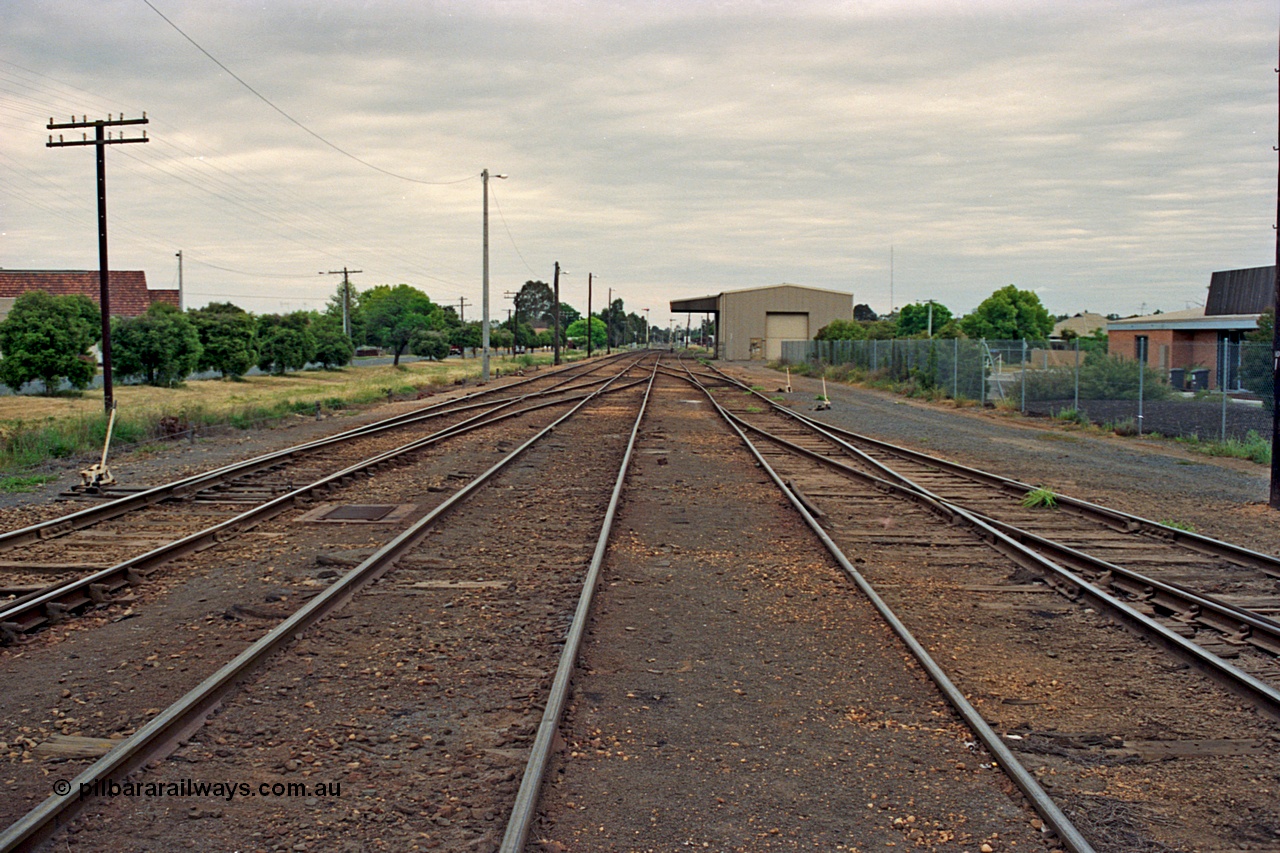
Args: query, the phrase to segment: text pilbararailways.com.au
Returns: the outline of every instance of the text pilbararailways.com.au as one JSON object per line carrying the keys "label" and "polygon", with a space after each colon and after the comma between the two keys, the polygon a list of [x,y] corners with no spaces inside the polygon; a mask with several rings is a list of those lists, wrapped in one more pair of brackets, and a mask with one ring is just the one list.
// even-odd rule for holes
{"label": "text pilbararailways.com.au", "polygon": [[[341,782],[266,782],[256,783],[229,781],[199,781],[188,779],[166,782],[129,781],[119,782],[109,779],[79,784],[79,797],[83,799],[100,797],[109,798],[213,798],[231,802],[238,798],[270,797],[275,798],[308,797],[342,797]],[[59,779],[54,785],[54,792],[62,796],[71,792],[71,783]]]}

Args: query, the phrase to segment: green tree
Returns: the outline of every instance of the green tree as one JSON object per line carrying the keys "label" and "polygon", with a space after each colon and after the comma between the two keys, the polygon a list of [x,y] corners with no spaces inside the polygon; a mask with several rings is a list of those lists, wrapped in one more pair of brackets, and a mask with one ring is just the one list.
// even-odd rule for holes
{"label": "green tree", "polygon": [[285,315],[271,314],[258,317],[258,357],[257,366],[263,371],[281,375],[291,370],[302,370],[316,355],[316,341],[311,329],[309,312],[298,311]]}
{"label": "green tree", "polygon": [[549,326],[553,324],[554,294],[552,287],[541,281],[527,281],[514,298],[515,310],[519,315],[521,322],[526,322],[533,326]]}
{"label": "green tree", "polygon": [[901,337],[910,337],[918,335],[929,335],[930,329],[935,336],[952,318],[952,312],[946,306],[939,303],[923,303],[917,302],[903,307],[898,314],[896,325],[896,336]]}
{"label": "green tree", "polygon": [[442,361],[448,356],[450,344],[447,332],[435,330],[425,330],[419,332],[413,339],[410,346],[410,350],[413,354],[437,361]]}
{"label": "green tree", "polygon": [[326,315],[315,314],[311,319],[310,329],[315,341],[315,350],[312,360],[318,363],[327,371],[349,365],[354,355],[354,345],[342,328],[341,319]]}
{"label": "green tree", "polygon": [[0,323],[0,381],[16,392],[29,381],[42,380],[46,394],[55,392],[64,378],[73,388],[82,389],[89,385],[96,373],[96,360],[89,349],[100,339],[101,316],[97,305],[86,297],[79,295],[55,296],[42,291],[31,291],[18,297],[4,321]]}
{"label": "green tree", "polygon": [[362,294],[361,303],[368,341],[392,351],[394,364],[398,364],[400,358],[418,332],[430,330],[445,331],[449,324],[444,310],[421,291],[405,283],[393,287],[385,285],[378,286]]}
{"label": "green tree", "polygon": [[112,347],[113,367],[122,378],[141,377],[147,384],[162,387],[172,387],[181,383],[197,368],[202,352],[199,334],[194,322],[173,305],[158,302],[152,304],[145,313],[137,317],[117,317],[112,319]]}
{"label": "green tree", "polygon": [[1046,339],[1053,329],[1053,318],[1043,306],[1035,292],[1020,290],[1011,284],[996,291],[979,305],[975,310],[960,321],[961,330],[970,338],[983,338],[991,340]]}
{"label": "green tree", "polygon": [[[578,347],[586,348],[587,320],[580,317],[571,324],[566,330],[566,337]],[[606,326],[603,320],[597,317],[590,317],[591,344],[593,349],[604,349],[606,341]]]}
{"label": "green tree", "polygon": [[865,324],[856,320],[835,320],[818,330],[814,337],[815,340],[823,341],[834,340],[859,340],[866,339],[867,335]]}
{"label": "green tree", "polygon": [[482,332],[481,325],[479,321],[462,324],[450,330],[450,343],[454,346],[461,348],[465,358],[465,351],[469,348],[474,351],[482,345]]}
{"label": "green tree", "polygon": [[[347,319],[349,324],[352,343],[365,342],[365,317],[362,308],[362,300],[360,291],[351,284],[347,312]],[[337,320],[341,329],[344,312],[344,284],[339,282],[334,293],[327,302],[323,311],[323,315]]]}
{"label": "green tree", "polygon": [[188,311],[188,315],[197,330],[202,349],[198,370],[217,370],[224,377],[240,378],[255,364],[257,358],[256,341],[257,322],[255,317],[233,303],[210,303],[205,308]]}
{"label": "green tree", "polygon": [[580,318],[583,314],[567,303],[560,303],[561,324],[563,328],[567,329],[567,327]]}
{"label": "green tree", "polygon": [[598,316],[606,325],[607,344],[611,346],[618,346],[622,341],[626,331],[627,323],[623,300],[619,298],[612,301],[611,305],[601,310]]}

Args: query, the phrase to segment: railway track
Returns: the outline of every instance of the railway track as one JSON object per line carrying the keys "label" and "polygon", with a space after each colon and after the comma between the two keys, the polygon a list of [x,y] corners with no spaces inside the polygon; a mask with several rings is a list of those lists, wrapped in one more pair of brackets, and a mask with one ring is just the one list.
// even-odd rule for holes
{"label": "railway track", "polygon": [[0,603],[0,641],[12,643],[40,629],[84,611],[128,601],[133,589],[150,578],[158,567],[243,534],[281,511],[318,500],[324,493],[387,465],[402,464],[410,455],[457,436],[548,406],[566,405],[580,399],[610,379],[594,375],[607,368],[599,363],[586,367],[574,367],[423,408],[331,436],[137,492],[0,536],[0,577],[14,589],[39,581],[31,590]]}
{"label": "railway track", "polygon": [[[114,727],[126,735],[98,761],[12,765],[0,851],[35,848],[56,834],[59,845],[168,851],[185,845],[272,849],[529,849],[599,849],[709,842],[739,849],[787,849],[806,840],[836,843],[1122,851],[1162,850],[1126,802],[1100,795],[1095,773],[1130,774],[1116,790],[1143,790],[1157,805],[1191,777],[1256,772],[1232,751],[1250,737],[1259,756],[1273,730],[1121,636],[1080,640],[1041,630],[1056,622],[1105,634],[1107,620],[1055,598],[1089,596],[1087,580],[1032,584],[1019,543],[990,506],[979,514],[871,463],[852,464],[858,452],[805,437],[787,414],[772,415],[747,388],[627,361],[594,388],[511,406],[523,413],[449,435],[449,453],[405,453],[404,462],[329,482],[329,503],[415,506],[404,517],[315,519],[314,508],[288,505],[218,551],[191,550],[182,576],[134,622],[113,620],[43,649],[56,684],[28,675],[0,705],[6,717],[39,707],[66,734],[82,731],[87,716],[128,706]],[[1181,697],[1235,737],[1213,763],[1186,769],[1154,745],[1159,726],[1186,728],[1188,719],[1125,704],[1135,687]],[[130,778],[180,787],[194,775],[243,782],[247,799],[189,802],[103,796],[101,784]],[[780,494],[889,626],[882,640],[848,589],[814,580],[813,539],[764,520]],[[798,833],[778,835],[756,812],[810,776],[844,786],[805,798]],[[1124,685],[1076,683],[1054,668],[1104,654],[1129,666]],[[699,379],[733,437],[685,422],[688,379]],[[723,457],[741,439],[769,479],[739,461],[724,481],[703,476],[698,460]],[[900,644],[911,652],[974,735],[970,745],[913,666],[894,659]],[[682,641],[708,642],[730,660],[662,661]],[[629,489],[652,504],[611,535]],[[57,770],[68,790],[15,815],[14,803],[43,795]],[[637,603],[624,623],[593,615],[593,593],[607,592],[607,613]],[[573,774],[588,757],[613,774],[601,788]],[[750,783],[706,805],[704,797],[740,771]],[[300,784],[307,796],[293,803],[252,792]],[[995,772],[1002,769],[1030,806],[1012,805]],[[1036,675],[1015,692],[999,664]],[[662,418],[645,426],[655,386],[663,389]],[[828,641],[864,632],[866,637],[838,652]],[[661,834],[661,814],[686,835]],[[1035,603],[1008,607],[1009,595]]]}
{"label": "railway track", "polygon": [[[716,371],[702,377],[742,394],[721,396],[720,401],[742,427],[766,439],[775,459],[798,453],[819,462],[842,478],[858,478],[886,490],[907,489],[949,522],[966,525],[1066,596],[1104,606],[1138,629],[1280,717],[1280,624],[1272,617],[1280,607],[1275,578],[1280,578],[1280,558],[1065,496],[1049,495],[1054,506],[1027,507],[1027,496],[1036,493],[1036,487],[853,433],[779,406],[764,395]],[[881,533],[871,540],[887,542],[893,534]]]}
{"label": "railway track", "polygon": [[[591,554],[583,535],[596,526],[592,539],[608,537],[600,512],[575,513],[573,521],[551,520],[530,486],[538,483],[538,473],[559,459],[581,463],[626,459],[625,427],[633,430],[652,368],[636,369],[636,359],[627,359],[591,394],[563,401],[558,412],[530,414],[488,430],[478,458],[496,456],[495,461],[386,541],[355,549],[357,564],[337,577],[273,627],[165,709],[148,717],[131,736],[67,781],[67,794],[51,796],[0,834],[0,851],[33,849],[89,804],[101,808],[101,798],[79,795],[160,759],[201,731],[210,715],[241,682],[252,695],[257,672],[270,657],[308,631],[313,638],[324,620],[345,607],[370,634],[386,630],[403,641],[410,632],[423,647],[394,666],[398,684],[379,693],[385,702],[398,687],[404,702],[435,718],[422,696],[434,693],[446,704],[458,696],[457,725],[471,714],[504,717],[504,731],[523,733],[541,684],[549,675],[542,660],[551,656],[562,640],[561,609],[566,590],[583,589],[583,570]],[[474,672],[466,658],[445,653],[448,643],[475,642],[482,627],[494,628],[493,619],[502,619],[513,633],[546,640],[511,651],[523,660]],[[555,531],[541,551],[554,567],[530,577],[523,566],[494,563],[488,548],[502,548],[502,526],[513,521],[524,536],[531,530]],[[594,503],[593,493],[618,489],[611,478],[597,476],[593,467],[580,478],[538,484],[545,498]],[[421,472],[390,470],[364,486],[380,494],[428,496]],[[324,695],[329,678],[354,685],[374,671],[360,667],[347,674],[349,660],[328,659],[331,675],[315,677],[315,657],[307,657],[308,681]],[[426,743],[415,736],[412,747],[449,755],[462,749],[449,726],[441,726]],[[317,556],[353,553],[333,546],[353,534],[335,529],[310,547]],[[338,652],[338,657],[381,654],[377,642]],[[530,698],[516,705],[494,701],[493,690]],[[474,536],[477,511],[493,534],[482,541]],[[500,776],[511,759],[501,752],[488,756]],[[342,636],[347,618],[324,623],[326,631]],[[292,699],[300,679],[294,678],[276,691]],[[294,717],[300,710],[291,700],[278,710],[283,717]],[[459,596],[475,596],[474,607],[454,607]],[[263,609],[241,611],[250,619],[266,618]],[[349,713],[366,706],[357,690]],[[423,605],[437,616],[429,622],[419,620]],[[470,742],[464,750],[473,758],[477,755]],[[282,666],[298,661],[294,654]]]}
{"label": "railway track", "polygon": [[[1280,715],[1271,641],[1274,625],[1266,616],[1187,588],[1187,580],[1214,589],[1213,571],[1259,576],[1270,558],[1225,542],[1161,534],[1163,525],[1091,505],[1079,512],[1094,529],[1020,506],[1030,487],[965,468],[961,486],[938,473],[954,476],[956,467],[909,451],[901,455],[920,467],[911,468],[877,441],[875,456],[849,439],[862,438],[777,406],[764,395],[715,371],[692,369],[685,374],[740,433],[835,554],[870,595],[882,596],[934,654],[944,653],[951,662],[945,669],[980,706],[981,716],[1038,775],[1047,772],[1043,752],[1062,748],[1080,763],[1146,762],[1149,749],[1171,763],[1145,778],[1136,770],[1129,781],[1152,790],[1195,791],[1204,773],[1234,772],[1192,766],[1196,760],[1207,761],[1209,739],[1222,749],[1221,764],[1278,740],[1273,721]],[[1074,790],[1059,778],[1052,795],[1090,839],[1114,850],[1149,849],[1137,836],[1112,840],[1091,805],[1087,781]],[[1112,563],[1122,548],[1129,554],[1163,548],[1182,572],[1183,586],[1159,581]],[[1096,538],[1100,524],[1129,541],[1122,547],[1109,538],[1105,561],[1050,539],[1055,522],[1081,539]],[[1116,643],[1113,632],[1118,622],[1185,661],[1172,667]],[[1206,675],[1270,717],[1237,713],[1231,725],[1219,717],[1234,699],[1219,692],[1210,701],[1197,675]],[[1241,837],[1273,839],[1269,818],[1258,835],[1236,829]],[[1082,606],[1064,610],[1047,600],[1061,594]],[[1185,721],[1199,714],[1206,721],[1190,739]],[[1188,554],[1205,578],[1185,573]],[[1203,838],[1188,849],[1220,849]],[[1022,706],[1046,708],[1033,716],[1015,710]],[[978,512],[959,502],[963,495],[983,508]],[[1185,838],[1204,828],[1184,823]],[[1255,773],[1259,766],[1239,757],[1240,765]],[[1224,645],[1230,661],[1212,653]],[[1089,709],[1082,714],[1063,709],[1069,705]],[[1159,798],[1141,808],[1159,811]],[[1186,818],[1168,814],[1170,825]]]}

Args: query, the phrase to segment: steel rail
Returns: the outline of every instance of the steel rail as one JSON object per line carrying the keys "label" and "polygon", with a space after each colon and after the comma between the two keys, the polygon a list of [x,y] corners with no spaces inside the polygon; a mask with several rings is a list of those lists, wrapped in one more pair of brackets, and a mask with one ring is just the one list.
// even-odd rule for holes
{"label": "steel rail", "polygon": [[[340,484],[359,473],[382,466],[402,455],[420,450],[435,443],[538,410],[571,403],[584,397],[572,397],[541,402],[522,408],[497,414],[494,408],[432,434],[380,453],[271,499],[231,518],[91,574],[53,585],[45,590],[0,607],[0,642],[14,642],[21,635],[63,618],[69,613],[94,603],[109,603],[112,594],[127,585],[134,585],[145,579],[143,571],[187,554],[203,550],[250,529],[306,499],[311,492]],[[634,385],[638,380],[607,391],[612,393]],[[518,400],[504,402],[502,408],[514,405]]]}
{"label": "steel rail", "polygon": [[[1014,540],[1075,570],[1093,573],[1090,583],[1102,584],[1121,594],[1170,610],[1179,621],[1201,625],[1228,636],[1227,641],[1234,644],[1247,643],[1273,655],[1280,655],[1280,623],[1254,612],[1179,585],[1156,579],[975,511],[971,511],[974,516]],[[741,426],[789,450],[825,465],[846,476],[864,476],[863,472],[836,459],[770,432],[730,412]],[[945,508],[954,504],[919,488],[904,476],[870,457],[867,462],[885,473],[890,481],[870,476],[871,483],[881,488],[889,482],[897,483],[929,499],[918,501],[952,521],[956,517]],[[816,427],[814,432],[841,443]],[[1065,587],[1054,585],[1061,592]]]}
{"label": "steel rail", "polygon": [[[863,479],[880,490],[921,504],[951,524],[963,524],[993,548],[1024,568],[1042,575],[1048,584],[1073,600],[1084,598],[1095,606],[1106,610],[1127,625],[1276,719],[1280,719],[1280,690],[1231,664],[1067,569],[984,520],[972,511],[942,498],[875,460],[870,461],[891,478],[881,478],[792,443],[794,448],[850,475]],[[748,428],[761,433],[765,432],[726,410],[726,415]],[[817,432],[824,432],[823,424],[808,424]],[[786,441],[773,436],[774,441]]]}
{"label": "steel rail", "polygon": [[1024,794],[1045,823],[1071,853],[1091,853],[1094,849],[954,683],[848,558],[750,440],[732,416],[714,398],[707,389],[690,376],[687,380],[702,390],[711,404],[752,454],[761,467],[779,488],[844,571],[855,583],[898,637],[902,640],[952,706],[996,760],[1001,769]]}
{"label": "steel rail", "polygon": [[[1192,551],[1221,558],[1280,577],[1280,558],[1200,534],[1175,528],[1137,515],[1069,496],[1055,493],[1055,499],[1061,507],[1091,518],[1117,530],[1130,533],[1139,532],[1172,542]],[[821,427],[835,433],[925,465],[998,487],[1012,494],[1024,495],[1036,487],[1017,480],[966,466],[835,426],[784,407],[713,366],[708,366],[722,380],[752,393],[774,409],[796,420]]]}
{"label": "steel rail", "polygon": [[[120,516],[168,499],[187,496],[213,485],[283,464],[296,457],[328,446],[406,426],[419,421],[490,404],[472,402],[462,407],[456,404],[544,379],[572,368],[562,368],[555,372],[476,392],[322,438],[268,453],[127,495],[56,518],[0,534],[0,550],[9,549],[33,542],[52,538]],[[520,396],[516,400],[547,393],[560,393],[556,389],[576,378],[571,376],[543,391]],[[592,373],[608,364],[602,361],[587,373]]]}
{"label": "steel rail", "polygon": [[587,571],[573,619],[566,634],[556,673],[531,750],[505,833],[499,848],[500,853],[522,853],[535,815],[539,795],[552,747],[567,701],[572,678],[614,521],[641,424],[650,398],[658,367],[656,361],[649,379],[618,472],[593,555]]}
{"label": "steel rail", "polygon": [[71,780],[66,794],[53,794],[0,834],[0,853],[32,850],[78,813],[91,798],[79,796],[81,790],[91,790],[94,782],[124,777],[148,763],[162,759],[203,725],[225,694],[258,665],[302,631],[344,606],[359,590],[391,569],[397,560],[424,539],[432,525],[532,446],[580,411],[590,401],[597,398],[624,374],[618,374],[599,390],[583,398],[574,407],[534,435],[359,564],[230,661]]}

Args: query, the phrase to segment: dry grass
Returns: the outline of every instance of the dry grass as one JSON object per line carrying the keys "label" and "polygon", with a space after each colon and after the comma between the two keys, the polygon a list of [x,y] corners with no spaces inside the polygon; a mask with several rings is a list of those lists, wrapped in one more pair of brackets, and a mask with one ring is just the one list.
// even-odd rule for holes
{"label": "dry grass", "polygon": [[[252,376],[238,382],[212,379],[186,382],[184,387],[170,389],[135,385],[115,385],[114,392],[120,414],[135,417],[174,415],[197,408],[212,414],[222,412],[229,414],[247,407],[269,407],[284,402],[313,402],[333,398],[345,398],[374,389],[413,385],[449,384],[456,378],[479,373],[469,359],[464,368],[454,363],[413,362],[397,368],[389,366],[349,368],[338,371],[308,371],[280,376]],[[33,422],[95,415],[103,412],[103,392],[96,388],[76,397],[0,396],[0,423]]]}
{"label": "dry grass", "polygon": [[[330,410],[355,407],[385,400],[391,395],[406,396],[430,386],[449,386],[459,379],[479,377],[479,359],[439,363],[422,361],[394,366],[351,367],[337,371],[306,371],[280,376],[252,376],[240,381],[214,380],[190,381],[178,389],[116,385],[117,419],[113,444],[145,441],[188,428],[219,424],[246,427],[319,407]],[[48,459],[85,453],[101,447],[106,427],[101,388],[73,396],[0,396],[0,469],[22,469]],[[491,358],[492,368],[497,374],[515,370],[521,359]],[[535,357],[538,363],[549,363],[550,355]]]}

